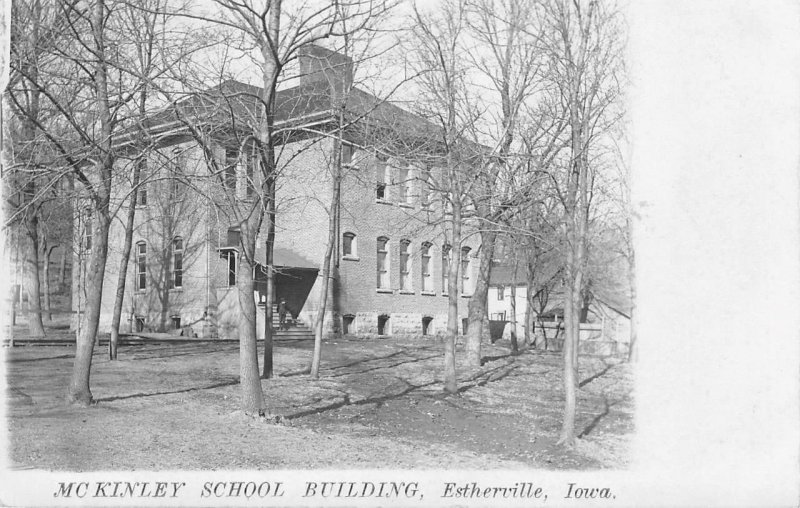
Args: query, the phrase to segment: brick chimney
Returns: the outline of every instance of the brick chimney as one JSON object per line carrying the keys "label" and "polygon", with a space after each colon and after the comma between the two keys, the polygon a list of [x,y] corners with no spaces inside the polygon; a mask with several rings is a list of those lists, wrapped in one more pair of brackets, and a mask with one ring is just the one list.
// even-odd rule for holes
{"label": "brick chimney", "polygon": [[313,83],[325,83],[336,93],[340,93],[351,85],[353,80],[353,62],[351,58],[344,55],[317,45],[309,44],[300,48],[298,55],[301,75],[300,80],[301,86]]}

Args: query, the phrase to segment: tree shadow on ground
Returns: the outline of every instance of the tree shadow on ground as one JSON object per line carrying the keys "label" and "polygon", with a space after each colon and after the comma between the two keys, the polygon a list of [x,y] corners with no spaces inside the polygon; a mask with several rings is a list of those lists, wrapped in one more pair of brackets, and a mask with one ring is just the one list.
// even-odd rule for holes
{"label": "tree shadow on ground", "polygon": [[[330,366],[322,369],[325,373],[324,378],[333,378],[364,373],[377,370],[396,367],[400,365],[419,362],[436,358],[441,355],[437,354],[420,357],[415,356],[404,349],[382,356],[373,356],[367,357],[348,363]],[[380,365],[350,372],[330,373],[332,371],[337,371],[348,368],[366,364],[370,362],[375,362],[395,358],[402,355],[410,356],[412,359],[392,363],[384,365]],[[280,377],[292,377],[311,373],[309,366],[305,368],[281,374]]]}
{"label": "tree shadow on ground", "polygon": [[587,378],[579,383],[579,387],[583,387],[598,378],[606,374],[610,370],[618,364],[608,364],[604,369],[598,372]]}
{"label": "tree shadow on ground", "polygon": [[[324,406],[298,411],[284,416],[287,420],[291,420],[319,414],[329,411],[336,410],[346,406],[358,406],[375,404],[377,408],[390,400],[396,400],[419,390],[431,387],[442,382],[438,378],[426,383],[416,384],[410,383],[408,380],[393,376],[396,379],[405,384],[406,388],[396,392],[368,397],[353,401],[349,392],[342,390],[343,395],[341,399]],[[499,381],[511,375],[520,368],[511,361],[473,375],[461,381],[462,385],[455,394],[440,392],[430,394],[430,397],[435,399],[456,396],[476,387],[483,386],[491,382]],[[390,365],[376,367],[362,371],[341,375],[348,375],[361,374],[365,372],[383,369],[391,369],[398,365],[406,363],[414,363],[435,358],[438,355],[395,363]],[[395,356],[395,353],[386,357]],[[383,359],[384,357],[371,359]]]}
{"label": "tree shadow on ground", "polygon": [[603,401],[604,405],[604,408],[603,412],[595,416],[578,436],[580,439],[587,435],[591,433],[600,422],[604,418],[610,414],[610,409],[624,400],[624,398],[615,401],[611,403],[608,402],[608,398],[604,397]]}
{"label": "tree shadow on ground", "polygon": [[8,359],[7,362],[12,364],[19,363],[26,363],[43,361],[61,359],[74,359],[75,355],[73,354],[69,354],[67,355],[62,355],[50,357],[46,357],[25,359]]}
{"label": "tree shadow on ground", "polygon": [[96,403],[103,402],[110,402],[114,401],[138,398],[143,398],[164,395],[168,395],[213,389],[223,387],[234,385],[239,383],[239,377],[232,377],[224,381],[210,385],[170,391],[164,391],[148,393],[139,393],[127,395],[107,397],[98,399],[94,399]]}
{"label": "tree shadow on ground", "polygon": [[417,385],[411,384],[404,380],[400,380],[408,386],[399,392],[384,395],[369,397],[362,399],[351,401],[349,393],[344,393],[342,400],[321,407],[304,410],[284,416],[287,420],[291,420],[313,415],[320,414],[324,412],[341,408],[350,405],[357,406],[374,404],[378,407],[387,401],[397,399],[414,391],[434,385],[439,381],[434,380],[430,382]]}

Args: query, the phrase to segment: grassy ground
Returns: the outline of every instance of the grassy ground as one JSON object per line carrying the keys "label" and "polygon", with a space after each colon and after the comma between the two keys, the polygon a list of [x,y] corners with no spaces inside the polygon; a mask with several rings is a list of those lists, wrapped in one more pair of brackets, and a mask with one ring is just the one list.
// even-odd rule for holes
{"label": "grassy ground", "polygon": [[105,350],[97,350],[92,367],[92,392],[98,404],[86,410],[63,405],[63,396],[69,377],[74,351],[72,347],[20,347],[6,349],[8,418],[10,459],[14,467],[80,471],[109,470],[332,468],[454,468],[471,469],[537,467],[556,469],[625,468],[633,429],[632,379],[628,365],[609,360],[581,358],[577,428],[583,436],[575,450],[566,451],[556,446],[563,400],[560,354],[530,351],[511,357],[505,343],[485,347],[486,363],[479,369],[459,368],[459,394],[445,398],[441,392],[442,344],[432,340],[389,339],[371,340],[341,339],[324,343],[322,377],[314,382],[306,374],[311,352],[311,341],[279,342],[275,352],[276,378],[262,382],[271,413],[284,416],[282,425],[250,417],[238,410],[238,345],[205,343],[121,347],[118,362],[107,361]]}

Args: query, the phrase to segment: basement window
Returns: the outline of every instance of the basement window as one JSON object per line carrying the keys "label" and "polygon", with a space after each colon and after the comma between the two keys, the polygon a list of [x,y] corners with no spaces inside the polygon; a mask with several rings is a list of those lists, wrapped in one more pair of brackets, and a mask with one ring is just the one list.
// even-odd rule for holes
{"label": "basement window", "polygon": [[355,315],[349,314],[343,316],[342,321],[342,333],[345,335],[349,334],[353,332],[353,327]]}
{"label": "basement window", "polygon": [[423,336],[430,335],[432,327],[431,326],[433,319],[432,317],[427,316],[422,318],[422,334]]}
{"label": "basement window", "polygon": [[389,331],[389,316],[384,314],[378,317],[378,335],[388,335]]}

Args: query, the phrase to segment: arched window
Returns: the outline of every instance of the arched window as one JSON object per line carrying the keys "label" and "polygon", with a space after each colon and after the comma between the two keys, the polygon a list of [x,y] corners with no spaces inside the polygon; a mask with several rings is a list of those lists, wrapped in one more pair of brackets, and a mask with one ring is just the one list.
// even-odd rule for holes
{"label": "arched window", "polygon": [[468,247],[463,247],[461,253],[461,280],[462,278],[461,291],[461,295],[468,295],[472,294],[472,290],[470,272],[471,260],[470,255],[471,249]]}
{"label": "arched window", "polygon": [[450,266],[450,255],[451,247],[448,245],[444,245],[442,248],[442,260],[441,264],[442,270],[441,274],[442,276],[442,294],[447,296],[448,292],[448,277]]}
{"label": "arched window", "polygon": [[385,237],[379,237],[377,240],[377,289],[390,289],[389,270],[389,249],[388,245],[389,239]]}
{"label": "arched window", "polygon": [[409,240],[401,240],[400,243],[400,287],[401,291],[412,291],[411,272],[410,243]]}
{"label": "arched window", "polygon": [[137,256],[136,267],[136,290],[146,290],[147,274],[147,249],[145,241],[141,241],[136,244],[136,252]]}
{"label": "arched window", "polygon": [[432,244],[428,242],[424,242],[421,247],[421,288],[423,292],[433,292],[433,285],[431,273],[431,250]]}
{"label": "arched window", "polygon": [[351,232],[344,232],[342,239],[342,253],[343,257],[348,258],[357,258],[357,248],[356,235]]}
{"label": "arched window", "polygon": [[181,237],[176,237],[172,243],[172,275],[171,279],[173,288],[182,288],[183,260],[184,245]]}

